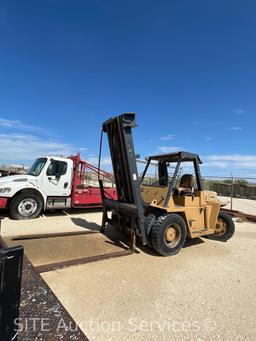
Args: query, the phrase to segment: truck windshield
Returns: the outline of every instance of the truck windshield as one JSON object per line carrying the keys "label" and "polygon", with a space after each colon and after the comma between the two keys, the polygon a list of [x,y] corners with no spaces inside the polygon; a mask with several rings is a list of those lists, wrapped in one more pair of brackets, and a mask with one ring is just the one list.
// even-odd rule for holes
{"label": "truck windshield", "polygon": [[41,172],[43,168],[46,163],[47,159],[45,158],[39,158],[35,160],[35,161],[29,170],[27,174],[30,175],[34,176],[38,176]]}

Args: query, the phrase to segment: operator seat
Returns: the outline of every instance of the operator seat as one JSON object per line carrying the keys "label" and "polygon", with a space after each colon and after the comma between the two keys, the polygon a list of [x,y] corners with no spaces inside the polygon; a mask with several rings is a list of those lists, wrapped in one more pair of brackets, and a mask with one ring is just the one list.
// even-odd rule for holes
{"label": "operator seat", "polygon": [[180,182],[180,186],[176,189],[174,194],[179,196],[186,195],[192,195],[193,189],[193,187],[195,183],[195,179],[193,175],[189,174],[184,174],[181,178]]}

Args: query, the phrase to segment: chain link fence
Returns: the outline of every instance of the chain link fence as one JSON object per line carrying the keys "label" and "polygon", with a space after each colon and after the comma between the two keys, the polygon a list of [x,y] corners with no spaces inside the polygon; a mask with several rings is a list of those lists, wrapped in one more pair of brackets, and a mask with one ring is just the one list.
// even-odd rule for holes
{"label": "chain link fence", "polygon": [[209,176],[204,176],[203,179],[205,189],[217,192],[219,195],[238,198],[242,198],[247,199],[256,200],[256,178],[251,178],[243,177],[241,178],[229,176],[231,177]]}
{"label": "chain link fence", "polygon": [[236,177],[232,176],[228,177],[212,176],[204,176],[203,178],[204,188],[207,190],[214,191],[227,203],[226,207],[233,210],[237,210],[249,214],[256,215],[256,178],[242,177]]}

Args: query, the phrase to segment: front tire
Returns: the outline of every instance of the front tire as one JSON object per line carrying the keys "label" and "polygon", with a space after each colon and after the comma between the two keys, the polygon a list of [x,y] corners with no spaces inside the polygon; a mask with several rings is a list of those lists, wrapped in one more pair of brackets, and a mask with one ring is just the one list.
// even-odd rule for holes
{"label": "front tire", "polygon": [[145,228],[147,235],[147,242],[148,246],[152,248],[151,237],[151,229],[154,224],[156,219],[156,215],[152,213],[151,213],[146,217],[145,222]]}
{"label": "front tire", "polygon": [[18,220],[33,219],[38,217],[41,212],[43,207],[43,203],[41,197],[35,193],[21,193],[14,197],[10,204],[9,208],[9,212],[12,219]]}
{"label": "front tire", "polygon": [[207,238],[218,241],[226,242],[228,240],[232,237],[235,231],[235,225],[232,219],[229,215],[224,212],[220,211],[218,217],[217,222],[215,228],[214,234],[210,235],[207,236]]}
{"label": "front tire", "polygon": [[160,255],[165,256],[169,256],[177,254],[181,249],[184,245],[186,239],[187,233],[186,225],[182,217],[177,214],[163,214],[157,218],[152,228],[151,233],[151,242],[153,247]]}

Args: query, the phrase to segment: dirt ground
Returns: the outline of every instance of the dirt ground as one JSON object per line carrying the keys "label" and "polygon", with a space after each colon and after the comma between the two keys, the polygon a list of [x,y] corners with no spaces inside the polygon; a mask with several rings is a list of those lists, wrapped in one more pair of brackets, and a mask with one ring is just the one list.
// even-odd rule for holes
{"label": "dirt ground", "polygon": [[[255,318],[256,314],[256,224],[237,222],[235,236],[225,244],[201,238],[187,242],[184,248],[178,255],[166,258],[158,256],[146,248],[138,247],[138,253],[129,256],[77,266],[45,273],[42,276],[90,340],[227,340],[255,340],[256,336]],[[5,237],[29,234],[74,231],[97,228],[101,220],[101,213],[95,212],[86,213],[77,211],[66,214],[61,212],[51,213],[32,221],[12,221],[5,217],[2,223],[2,233]]]}

